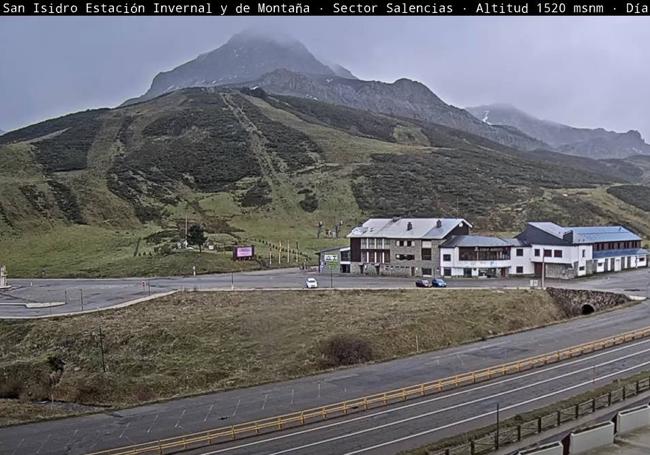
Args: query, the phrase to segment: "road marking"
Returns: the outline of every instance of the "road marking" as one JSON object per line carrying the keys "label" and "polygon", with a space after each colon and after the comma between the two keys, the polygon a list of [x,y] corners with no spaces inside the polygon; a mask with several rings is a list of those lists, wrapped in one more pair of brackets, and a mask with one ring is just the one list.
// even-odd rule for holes
{"label": "road marking", "polygon": [[318,386],[318,391],[317,398],[321,398],[321,384],[319,381]]}
{"label": "road marking", "polygon": [[[584,361],[650,342],[650,340],[645,340],[632,344],[623,346],[604,352],[600,352],[588,357],[581,358],[561,364],[556,364],[548,368],[535,370],[522,375],[505,379],[501,381],[486,384],[471,388],[466,389],[443,396],[438,396],[425,400],[412,403],[405,405],[376,412],[337,422],[331,423],[294,432],[287,434],[265,439],[206,453],[203,455],[212,455],[275,441],[335,427],[371,418],[376,417],[419,406],[488,388],[568,366],[584,362]],[[630,355],[607,362],[608,363],[619,361],[632,356],[644,353],[650,350],[650,349],[634,353]],[[567,374],[546,380],[544,381],[547,382],[559,379]],[[575,374],[581,371],[590,369],[593,367],[588,367],[581,370],[569,373],[568,375]],[[515,391],[511,389],[508,393]]]}
{"label": "road marking", "polygon": [[262,408],[260,409],[264,410],[266,406],[268,400],[269,394],[265,394],[264,396],[264,400],[262,406]]}
{"label": "road marking", "polygon": [[180,425],[180,421],[181,421],[186,412],[186,411],[184,408],[183,410],[174,427],[175,428],[179,428],[179,427],[183,428]]}
{"label": "road marking", "polygon": [[13,451],[11,455],[15,455],[16,451],[21,447],[24,441],[24,438],[22,438],[18,445]]}
{"label": "road marking", "polygon": [[241,402],[241,399],[239,399],[233,412],[232,417],[236,416],[238,410]]}
{"label": "road marking", "polygon": [[[454,426],[462,424],[485,417],[496,414],[496,411],[490,411],[481,415],[475,416],[442,426],[406,436],[369,447],[346,453],[345,455],[354,455],[390,445],[396,443],[401,442],[448,428]],[[500,412],[506,411],[512,409],[562,393],[591,384],[591,380],[589,380],[566,388],[559,391],[548,393],[522,402],[509,405],[500,409]],[[650,361],[643,363],[596,378],[599,381],[649,365]],[[371,430],[382,428],[380,426]]]}
{"label": "road marking", "polygon": [[129,427],[131,422],[128,422],[124,429],[122,431],[119,437],[119,439],[123,439],[122,438],[124,435],[126,431]]}
{"label": "road marking", "polygon": [[147,430],[147,433],[150,433],[152,428],[155,424],[157,421],[159,417],[159,415],[157,414],[154,419],[154,420],[150,426]]}
{"label": "road marking", "polygon": [[[390,427],[444,412],[456,409],[509,394],[569,376],[573,375],[580,372],[588,371],[592,367],[587,367],[577,371],[567,373],[554,378],[540,381],[517,388],[511,389],[488,396],[455,405],[450,406],[425,413],[357,431],[345,434],[297,447],[287,449],[269,454],[267,455],[278,455],[332,442]],[[545,397],[565,392],[576,387],[571,387],[547,394]],[[379,445],[346,454],[351,455],[383,446]],[[629,356],[618,359],[614,359],[603,364],[613,363],[629,357]],[[520,404],[523,404],[541,399],[539,397]],[[650,361],[643,364],[632,367],[633,369],[650,363]],[[582,385],[591,384],[591,380],[581,383]],[[440,427],[440,429],[454,425],[450,423],[448,426]],[[508,407],[503,407],[502,412],[510,408]],[[614,375],[627,370],[624,370],[613,373]],[[414,434],[404,439],[416,437]],[[492,411],[484,415],[489,415],[496,412]],[[649,348],[641,353],[650,352]],[[468,419],[470,420],[479,418],[479,416]],[[401,442],[402,438],[393,442]],[[384,445],[389,445],[389,443],[384,443]]]}
{"label": "road marking", "polygon": [[48,434],[47,438],[43,442],[37,451],[36,454],[39,454],[42,449],[49,440],[51,438],[51,434]]}
{"label": "road marking", "polygon": [[214,407],[214,402],[210,407],[207,414],[206,415],[203,421],[206,423]]}
{"label": "road marking", "polygon": [[293,407],[294,403],[295,395],[295,390],[293,387],[291,390],[291,401],[290,403]]}

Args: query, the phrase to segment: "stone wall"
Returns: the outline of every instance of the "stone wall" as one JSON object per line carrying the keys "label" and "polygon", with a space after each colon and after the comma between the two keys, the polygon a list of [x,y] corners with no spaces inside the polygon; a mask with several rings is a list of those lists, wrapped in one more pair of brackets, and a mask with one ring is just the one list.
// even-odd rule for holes
{"label": "stone wall", "polygon": [[559,306],[566,312],[568,316],[575,316],[589,313],[611,307],[628,303],[630,300],[626,295],[607,292],[586,290],[580,290],[553,288],[547,288],[546,290]]}

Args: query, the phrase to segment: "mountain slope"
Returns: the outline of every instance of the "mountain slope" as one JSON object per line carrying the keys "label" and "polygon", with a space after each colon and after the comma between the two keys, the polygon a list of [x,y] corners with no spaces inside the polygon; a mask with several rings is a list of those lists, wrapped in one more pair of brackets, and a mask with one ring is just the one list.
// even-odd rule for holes
{"label": "mountain slope", "polygon": [[245,32],[233,36],[227,43],[215,50],[205,54],[170,71],[161,73],[155,77],[149,90],[141,97],[128,100],[125,105],[148,100],[165,93],[188,87],[241,86],[253,87],[260,86],[270,93],[298,96],[386,114],[437,123],[491,139],[502,144],[528,150],[548,147],[545,143],[527,136],[516,129],[491,126],[477,120],[468,112],[445,103],[423,84],[407,79],[400,79],[392,83],[358,80],[350,71],[335,63],[325,63],[316,59],[301,42],[282,36]]}
{"label": "mountain slope", "polygon": [[492,126],[479,121],[465,110],[454,107],[444,102],[423,84],[407,79],[400,79],[392,83],[373,81],[352,80],[344,78],[302,74],[282,69],[263,75],[260,79],[247,83],[249,87],[259,86],[269,93],[302,97],[384,114],[435,123],[484,137],[504,145],[525,149],[548,148],[545,143],[531,138],[516,130]]}
{"label": "mountain slope", "polygon": [[[459,213],[471,219],[476,226],[491,229],[509,229],[524,221],[546,191],[568,187],[593,187],[603,182],[624,182],[613,170],[605,174],[589,160],[582,160],[579,173],[571,161],[541,162],[535,153],[519,152],[477,136],[443,126],[382,115],[307,99],[268,95],[260,89],[244,94],[229,89],[184,89],[133,106],[76,113],[8,133],[0,138],[0,189],[4,195],[0,205],[0,231],[16,233],[59,225],[87,224],[134,228],[147,223],[162,226],[179,224],[188,206],[210,231],[238,235],[268,234],[265,223],[285,223],[288,218],[302,232],[309,231],[320,218],[343,219],[351,226],[369,214],[386,216],[400,214],[438,216]],[[557,217],[569,217],[573,213],[554,205]]]}
{"label": "mountain slope", "polygon": [[601,129],[577,128],[536,118],[512,106],[504,104],[494,104],[467,108],[477,119],[492,125],[506,125],[516,128],[528,135],[549,144],[558,151],[563,153],[594,158],[624,158],[635,155],[650,154],[650,146],[644,142],[639,132],[632,130],[625,133],[618,133]]}

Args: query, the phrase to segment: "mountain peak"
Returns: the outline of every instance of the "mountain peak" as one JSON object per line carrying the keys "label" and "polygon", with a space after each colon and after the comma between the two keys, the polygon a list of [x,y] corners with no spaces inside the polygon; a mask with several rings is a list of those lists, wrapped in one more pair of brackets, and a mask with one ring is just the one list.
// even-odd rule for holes
{"label": "mountain peak", "polygon": [[143,101],[181,88],[215,86],[242,83],[252,81],[267,73],[280,69],[306,74],[336,76],[338,72],[342,77],[355,78],[345,69],[334,69],[318,60],[301,42],[286,33],[247,29],[234,35],[222,46],[212,51],[202,54],[196,58],[169,71],[160,73],[155,77],[149,90],[142,97],[127,101],[126,104]]}

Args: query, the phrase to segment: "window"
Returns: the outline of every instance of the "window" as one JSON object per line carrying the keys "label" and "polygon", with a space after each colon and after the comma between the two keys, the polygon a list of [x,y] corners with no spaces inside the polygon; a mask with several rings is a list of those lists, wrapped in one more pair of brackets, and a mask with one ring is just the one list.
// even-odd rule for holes
{"label": "window", "polygon": [[432,249],[430,248],[422,248],[421,250],[422,260],[431,260],[432,258]]}
{"label": "window", "polygon": [[413,242],[410,240],[397,240],[397,246],[407,246],[409,247],[413,245]]}
{"label": "window", "polygon": [[451,254],[444,254],[443,257],[443,261],[446,262],[450,262],[451,260]]}
{"label": "window", "polygon": [[412,254],[396,254],[396,259],[399,260],[411,260],[411,261],[415,259],[415,256]]}
{"label": "window", "polygon": [[553,252],[553,256],[556,258],[562,258],[562,250],[554,250]]}
{"label": "window", "polygon": [[540,249],[535,249],[534,252],[534,256],[539,257],[540,255]]}
{"label": "window", "polygon": [[523,266],[517,266],[516,269],[516,273],[519,274],[523,274],[524,268],[523,270]]}
{"label": "window", "polygon": [[583,249],[582,252],[582,258],[585,258],[586,256],[586,250]]}
{"label": "window", "polygon": [[524,250],[522,248],[518,248],[517,250],[516,248],[516,256],[521,257],[525,256],[524,255]]}
{"label": "window", "polygon": [[464,268],[463,271],[463,276],[466,277],[471,277],[472,275],[472,269],[470,268]]}
{"label": "window", "polygon": [[551,257],[552,255],[552,250],[546,250],[545,248],[544,253],[544,257]]}
{"label": "window", "polygon": [[426,276],[431,276],[432,274],[432,269],[430,268],[422,268],[422,274]]}
{"label": "window", "polygon": [[580,266],[579,269],[579,271],[584,271],[585,270],[585,266]]}
{"label": "window", "polygon": [[451,268],[444,268],[443,271],[443,275],[446,276],[451,276],[452,272],[451,273]]}

